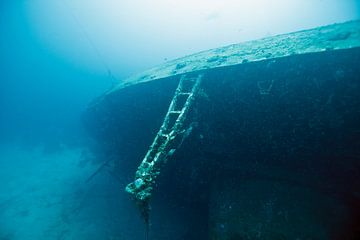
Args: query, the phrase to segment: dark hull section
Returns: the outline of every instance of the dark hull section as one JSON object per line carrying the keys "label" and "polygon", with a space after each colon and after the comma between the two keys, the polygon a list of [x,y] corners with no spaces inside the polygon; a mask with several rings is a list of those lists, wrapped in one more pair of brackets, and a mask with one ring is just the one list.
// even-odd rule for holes
{"label": "dark hull section", "polygon": [[[168,239],[353,239],[359,239],[360,195],[360,70],[358,66],[360,61],[360,48],[300,55],[203,71],[205,75],[202,88],[188,123],[188,136],[173,157],[162,170],[154,194],[152,216],[154,223],[153,239],[161,239],[160,235],[169,234]],[[172,77],[122,89],[106,96],[92,105],[84,116],[86,125],[96,141],[95,145],[104,159],[116,159],[115,170],[122,178],[122,187],[132,181],[137,167],[147,150],[160,126],[180,77]],[[165,210],[174,213],[171,219],[161,219]]]}

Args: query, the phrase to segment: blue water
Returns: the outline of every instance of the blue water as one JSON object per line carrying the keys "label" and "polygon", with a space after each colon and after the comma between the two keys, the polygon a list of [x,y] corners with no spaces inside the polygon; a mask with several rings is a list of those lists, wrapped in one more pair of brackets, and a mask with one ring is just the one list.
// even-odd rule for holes
{"label": "blue water", "polygon": [[[39,38],[35,36],[26,12],[26,4],[22,1],[11,3],[0,1],[0,30],[1,34],[0,45],[0,64],[1,68],[0,87],[0,234],[0,240],[35,239],[132,239],[124,236],[134,236],[135,240],[138,231],[143,236],[143,227],[131,222],[138,220],[136,214],[130,214],[124,218],[120,218],[129,208],[130,201],[119,187],[117,180],[104,174],[91,183],[85,183],[86,179],[97,169],[99,161],[94,161],[88,149],[89,139],[83,127],[81,116],[90,102],[112,86],[114,79],[108,76],[106,68],[99,73],[90,71],[69,60],[55,54],[51,49],[47,49]],[[124,75],[130,74],[124,70]]]}
{"label": "blue water", "polygon": [[[96,240],[135,240],[147,238],[147,227],[132,199],[124,190],[125,185],[132,181],[136,168],[157,131],[177,83],[175,79],[130,90],[112,102],[101,105],[98,112],[89,110],[89,104],[124,78],[172,58],[213,47],[221,46],[237,40],[235,33],[230,40],[208,38],[206,34],[192,33],[197,39],[179,39],[178,45],[172,43],[176,37],[172,36],[161,42],[167,34],[157,35],[150,32],[144,35],[126,28],[122,43],[108,37],[109,43],[123,46],[124,53],[115,49],[111,56],[106,55],[106,42],[99,43],[95,40],[100,33],[87,32],[91,23],[74,20],[72,14],[68,15],[62,26],[76,32],[79,38],[73,47],[71,40],[67,43],[70,47],[66,49],[48,43],[45,39],[67,39],[60,28],[40,31],[48,20],[38,12],[38,22],[29,13],[29,9],[36,9],[41,1],[22,1],[0,1],[0,240],[68,240],[73,239]],[[327,215],[344,219],[342,232],[351,232],[351,236],[357,236],[360,219],[351,219],[349,225],[346,218],[359,213],[359,189],[354,189],[356,184],[347,184],[353,179],[356,183],[360,179],[354,174],[359,171],[358,152],[349,158],[358,160],[349,171],[337,175],[337,165],[331,166],[331,156],[327,166],[322,168],[305,161],[289,164],[288,168],[298,170],[293,177],[305,176],[317,186],[324,186],[322,176],[344,177],[346,184],[350,185],[351,202],[343,203],[341,194],[333,198],[326,185],[324,193],[307,187],[308,182],[269,180],[267,176],[251,181],[263,169],[259,166],[264,163],[273,166],[270,171],[277,172],[276,166],[284,164],[283,152],[289,153],[293,150],[278,144],[277,153],[268,158],[267,151],[275,146],[262,143],[255,135],[263,136],[261,129],[253,120],[263,118],[254,113],[245,119],[236,118],[223,122],[221,109],[206,102],[212,97],[218,99],[222,98],[216,90],[221,88],[218,80],[226,73],[216,72],[209,79],[209,99],[202,99],[203,106],[213,107],[212,116],[208,108],[198,108],[202,115],[194,120],[194,140],[200,147],[185,142],[179,156],[187,160],[191,159],[190,153],[197,156],[192,165],[178,167],[176,161],[169,164],[160,180],[161,190],[156,190],[151,212],[149,239],[227,239],[231,240],[270,239],[278,240],[283,239],[331,239],[325,227],[338,222],[326,219]],[[246,35],[242,40],[263,37],[272,33],[296,30],[298,26],[312,26],[351,19],[359,15],[359,10],[347,10],[333,18],[320,18],[312,23],[304,20],[304,25],[289,26],[273,29],[263,29],[258,32],[247,29],[234,29]],[[242,106],[245,112],[249,109],[259,109],[266,112],[271,101],[265,100],[265,104],[257,102],[264,99],[245,91],[231,99],[224,98],[230,106],[231,111],[239,111],[233,106]],[[345,67],[327,71],[331,89],[333,76],[343,79],[349,79],[349,86],[358,87],[354,64],[355,56],[348,71]],[[216,12],[207,12],[198,23],[207,25],[222,15]],[[341,104],[334,99],[338,112],[334,112],[330,125],[336,127],[343,121],[334,115],[341,112]],[[282,227],[277,222],[288,222],[290,227],[281,234],[267,230],[272,227],[277,230]],[[239,132],[249,141],[233,137],[232,125],[237,125]],[[237,223],[245,216],[248,223],[241,225],[246,229],[236,233]],[[232,168],[233,160],[244,159],[241,166],[242,172]],[[303,227],[319,234],[315,237],[298,233]],[[357,114],[348,116],[352,127],[356,127]],[[253,107],[248,108],[241,97],[247,94]],[[235,87],[229,84],[226,95],[233,96]],[[102,163],[112,160],[102,171],[95,175]],[[244,81],[246,87],[257,89],[257,85]],[[353,137],[355,148],[359,137],[355,130]],[[256,77],[257,67],[246,70]],[[306,151],[297,150],[298,144],[294,149],[304,154],[298,158],[307,158]],[[278,126],[275,117],[268,128]],[[318,119],[314,118],[312,124],[320,129]],[[219,180],[210,189],[209,184],[214,179]],[[229,74],[228,79],[237,79],[237,75]],[[233,154],[225,157],[223,153],[229,150]],[[300,216],[306,219],[305,223],[297,218],[291,217]],[[285,238],[298,234],[303,238]],[[310,148],[318,145],[317,141],[310,139],[313,144]],[[224,172],[215,172],[223,167],[228,169]],[[279,132],[274,131],[274,136],[283,137]],[[82,49],[77,47],[82,44],[89,46]],[[248,125],[239,124],[248,119]],[[214,138],[214,132],[223,134]],[[319,210],[314,207],[322,205],[323,209]],[[284,70],[274,69],[276,74]],[[355,0],[351,6],[359,5]],[[212,119],[203,125],[205,119]],[[168,26],[173,30],[178,26]],[[119,127],[119,122],[127,124]],[[125,48],[134,46],[130,51]],[[255,153],[263,158],[254,157]],[[224,160],[219,165],[218,159]],[[284,129],[291,128],[285,124]],[[193,45],[186,44],[193,41]]]}

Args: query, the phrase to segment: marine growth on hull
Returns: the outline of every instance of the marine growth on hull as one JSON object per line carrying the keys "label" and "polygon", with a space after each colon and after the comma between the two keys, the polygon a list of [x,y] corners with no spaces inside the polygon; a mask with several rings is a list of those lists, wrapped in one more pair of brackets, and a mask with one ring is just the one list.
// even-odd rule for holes
{"label": "marine growth on hull", "polygon": [[150,231],[149,239],[208,239],[215,240],[260,239],[358,239],[360,235],[360,71],[360,21],[353,21],[259,40],[207,51],[170,62],[125,80],[116,87],[99,98],[90,106],[84,118],[89,131],[93,134],[97,148],[113,161],[112,171],[123,178],[116,192],[125,189],[134,200]]}

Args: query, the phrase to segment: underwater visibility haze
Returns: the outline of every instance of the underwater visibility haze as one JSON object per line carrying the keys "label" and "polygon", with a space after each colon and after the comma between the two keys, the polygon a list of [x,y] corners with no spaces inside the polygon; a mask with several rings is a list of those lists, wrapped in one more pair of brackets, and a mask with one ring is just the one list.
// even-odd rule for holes
{"label": "underwater visibility haze", "polygon": [[202,240],[357,240],[360,236],[360,0],[273,0],[197,0],[126,0],[120,1],[18,0],[0,2],[0,240],[84,239],[89,240],[140,240],[145,239]]}

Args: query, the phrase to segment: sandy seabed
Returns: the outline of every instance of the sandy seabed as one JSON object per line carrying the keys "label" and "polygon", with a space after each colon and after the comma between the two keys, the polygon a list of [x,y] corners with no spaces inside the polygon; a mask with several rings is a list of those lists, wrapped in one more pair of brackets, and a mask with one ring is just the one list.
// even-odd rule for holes
{"label": "sandy seabed", "polygon": [[[105,172],[98,175],[90,183],[86,183],[87,178],[99,167],[87,159],[85,149],[64,149],[55,153],[45,153],[41,147],[30,149],[25,149],[18,146],[9,145],[0,147],[0,240],[28,240],[57,239],[61,240],[74,239],[128,239],[130,234],[132,239],[137,239],[134,233],[138,232],[135,228],[139,226],[136,214],[132,214],[133,207],[127,206],[130,202],[121,190],[119,182]],[[124,214],[121,209],[128,209],[129,213]],[[128,226],[132,223],[133,229]]]}

